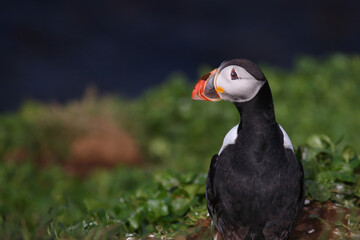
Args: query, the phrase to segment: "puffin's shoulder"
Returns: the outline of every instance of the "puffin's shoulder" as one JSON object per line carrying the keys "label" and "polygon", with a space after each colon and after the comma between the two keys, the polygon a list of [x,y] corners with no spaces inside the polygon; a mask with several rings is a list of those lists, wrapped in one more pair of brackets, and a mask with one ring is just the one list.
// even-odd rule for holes
{"label": "puffin's shoulder", "polygon": [[[225,136],[223,142],[218,154],[219,156],[222,152],[228,145],[235,144],[235,142],[238,136],[238,131],[239,123],[229,130],[229,131]],[[279,124],[277,124],[282,134],[283,138],[283,145],[285,149],[290,149],[293,153],[294,151],[293,146],[291,141],[288,135],[281,125]]]}
{"label": "puffin's shoulder", "polygon": [[225,136],[223,142],[223,143],[218,154],[219,156],[221,153],[225,148],[226,147],[231,144],[234,144],[238,135],[238,131],[239,123],[232,128],[230,130]]}
{"label": "puffin's shoulder", "polygon": [[279,127],[282,133],[283,137],[283,145],[285,149],[289,149],[293,151],[294,153],[294,151],[291,140],[290,139],[287,133],[286,132],[280,124],[278,124]]}

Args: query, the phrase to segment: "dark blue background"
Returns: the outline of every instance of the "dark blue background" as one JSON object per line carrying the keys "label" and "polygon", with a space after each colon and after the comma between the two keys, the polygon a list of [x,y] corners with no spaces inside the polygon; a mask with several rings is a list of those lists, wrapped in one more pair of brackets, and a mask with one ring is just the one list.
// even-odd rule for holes
{"label": "dark blue background", "polygon": [[195,81],[199,65],[206,64],[216,67],[225,59],[236,58],[247,58],[257,62],[288,68],[292,65],[295,56],[302,55],[324,56],[333,52],[360,53],[360,1],[325,0],[319,1],[265,1],[164,1],[82,1],[78,0],[46,1],[22,1],[1,2],[0,14],[0,111],[14,110],[27,98],[62,101],[81,96],[86,86],[94,83],[102,93],[119,93],[126,96],[136,96],[145,89],[161,82],[173,71],[182,71]]}

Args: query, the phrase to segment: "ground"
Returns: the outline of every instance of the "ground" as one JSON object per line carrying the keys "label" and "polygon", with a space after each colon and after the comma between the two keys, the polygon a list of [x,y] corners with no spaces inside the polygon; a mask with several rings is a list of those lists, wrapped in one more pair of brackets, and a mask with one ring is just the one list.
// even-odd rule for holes
{"label": "ground", "polygon": [[[293,231],[291,234],[290,240],[329,240],[352,239],[360,239],[359,230],[359,222],[351,222],[351,216],[359,216],[360,212],[358,210],[351,212],[351,210],[337,205],[331,202],[320,203],[316,202],[312,202],[304,207],[302,214]],[[199,232],[182,239],[190,240],[209,239],[210,231],[210,218],[199,222]]]}

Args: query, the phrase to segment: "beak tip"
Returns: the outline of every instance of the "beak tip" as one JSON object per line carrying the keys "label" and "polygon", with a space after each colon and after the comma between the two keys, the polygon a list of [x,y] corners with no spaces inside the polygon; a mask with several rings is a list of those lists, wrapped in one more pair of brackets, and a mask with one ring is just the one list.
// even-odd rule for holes
{"label": "beak tip", "polygon": [[194,100],[204,100],[204,99],[201,94],[203,92],[204,88],[204,86],[206,82],[205,80],[199,80],[195,86],[192,92],[191,99]]}

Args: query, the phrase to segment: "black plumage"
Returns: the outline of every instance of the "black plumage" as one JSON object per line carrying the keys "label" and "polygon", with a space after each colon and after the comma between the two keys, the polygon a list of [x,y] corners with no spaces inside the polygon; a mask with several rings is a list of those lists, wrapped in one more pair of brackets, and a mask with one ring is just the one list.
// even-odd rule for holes
{"label": "black plumage", "polygon": [[304,188],[303,171],[301,163],[296,157],[292,149],[284,148],[284,136],[275,118],[272,96],[268,82],[262,72],[255,64],[245,60],[234,60],[222,64],[219,69],[232,65],[238,65],[254,76],[257,80],[265,82],[255,96],[248,101],[234,103],[241,116],[241,120],[238,126],[235,142],[226,146],[219,155],[215,154],[211,161],[206,187],[206,193],[208,209],[215,227],[223,239],[265,240],[279,240],[287,239],[303,207],[304,199]]}

